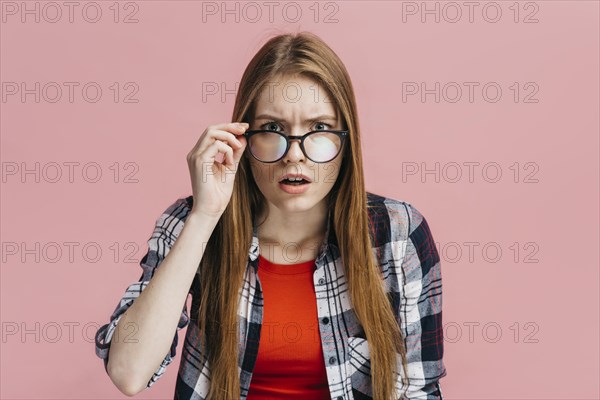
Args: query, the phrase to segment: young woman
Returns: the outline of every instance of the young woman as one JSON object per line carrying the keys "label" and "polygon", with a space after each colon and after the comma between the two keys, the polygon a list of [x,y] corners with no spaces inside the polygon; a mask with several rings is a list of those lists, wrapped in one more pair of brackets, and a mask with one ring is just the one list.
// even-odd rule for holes
{"label": "young woman", "polygon": [[[131,396],[153,385],[174,358],[180,329],[188,325],[175,391],[175,399],[443,399],[439,379],[446,375],[443,356],[441,264],[431,233],[423,215],[412,204],[367,192],[365,188],[356,105],[352,85],[346,69],[335,53],[313,33],[279,34],[267,42],[252,59],[242,77],[231,120],[244,122],[209,125],[187,157],[193,194],[170,205],[157,220],[141,265],[144,271],[139,281],[130,285],[108,322],[96,332],[96,351],[114,384],[124,393]],[[191,318],[186,303],[188,293],[192,295]]]}

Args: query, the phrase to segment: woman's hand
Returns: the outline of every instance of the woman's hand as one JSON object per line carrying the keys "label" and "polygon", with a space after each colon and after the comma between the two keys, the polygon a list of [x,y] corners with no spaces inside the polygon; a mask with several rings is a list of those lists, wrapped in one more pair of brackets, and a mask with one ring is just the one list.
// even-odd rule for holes
{"label": "woman's hand", "polygon": [[[187,155],[187,161],[189,167],[194,201],[191,212],[204,214],[210,217],[220,218],[231,198],[236,172],[247,143],[246,138],[242,135],[250,125],[246,123],[222,123],[207,127],[192,150]],[[223,160],[217,159],[217,156]]]}

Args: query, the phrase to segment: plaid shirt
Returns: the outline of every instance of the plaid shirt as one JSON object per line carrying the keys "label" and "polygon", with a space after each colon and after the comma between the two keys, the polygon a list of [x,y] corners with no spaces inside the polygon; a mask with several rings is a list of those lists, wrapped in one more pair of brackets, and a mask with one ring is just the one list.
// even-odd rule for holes
{"label": "plaid shirt", "polygon": [[[447,374],[443,363],[442,288],[440,259],[430,230],[424,216],[409,203],[384,197],[367,192],[370,224],[375,229],[371,236],[374,252],[382,271],[386,289],[405,340],[407,352],[409,384],[407,393],[408,399],[443,400],[439,379]],[[332,213],[328,217],[326,239],[321,245],[313,278],[319,319],[318,323],[331,399],[344,400],[372,399],[368,342],[353,310],[343,269],[338,244],[332,226]],[[146,286],[177,238],[191,209],[193,196],[179,199],[168,207],[156,221],[154,232],[148,241],[148,252],[140,262],[143,272],[140,281],[130,284],[107,324],[100,327],[96,334],[96,355],[103,359],[106,370],[111,339],[119,319]],[[175,356],[179,330],[188,326],[175,388],[174,399],[205,399],[210,385],[210,370],[204,348],[200,348],[197,318],[199,301],[197,274],[188,292],[192,295],[192,318],[188,316],[187,303],[182,312],[171,348],[145,388],[150,388],[162,375]],[[238,312],[239,328],[239,346],[238,371],[240,375],[241,399],[246,398],[258,352],[264,303],[257,271],[259,246],[254,220],[254,234],[250,248]],[[396,386],[400,394],[405,388],[399,376]],[[398,369],[404,374],[398,353]]]}

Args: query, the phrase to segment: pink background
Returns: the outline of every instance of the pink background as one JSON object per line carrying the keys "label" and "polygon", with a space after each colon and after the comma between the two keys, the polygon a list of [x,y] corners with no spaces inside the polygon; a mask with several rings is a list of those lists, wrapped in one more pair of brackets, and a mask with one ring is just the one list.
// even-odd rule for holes
{"label": "pink background", "polygon": [[[321,36],[342,58],[354,82],[359,109],[367,185],[369,191],[413,203],[426,217],[441,251],[444,285],[445,362],[448,374],[441,382],[445,399],[599,399],[599,116],[599,7],[596,1],[542,1],[520,4],[519,22],[514,23],[513,2],[498,1],[503,15],[496,24],[483,19],[480,2],[471,23],[464,7],[462,18],[453,24],[451,8],[437,24],[431,15],[422,23],[419,14],[402,16],[402,8],[423,3],[349,1],[336,3],[337,9],[319,2],[320,14],[316,23],[310,2],[298,2],[304,11],[299,22],[289,23],[282,17],[280,4],[270,25],[266,7],[257,23],[227,15],[224,23],[218,14],[203,22],[201,1],[137,1],[137,23],[113,23],[112,2],[99,1],[104,15],[97,24],[81,19],[82,2],[70,24],[65,7],[61,21],[35,23],[31,14],[25,23],[4,9],[1,30],[1,82],[41,82],[98,82],[104,94],[98,103],[85,102],[77,89],[73,104],[66,97],[55,103],[9,96],[1,103],[1,155],[4,175],[1,197],[1,243],[20,243],[28,249],[57,242],[64,253],[55,260],[54,248],[37,262],[31,253],[22,261],[23,248],[14,256],[4,247],[1,274],[1,399],[126,399],[112,384],[94,350],[93,333],[107,321],[128,284],[139,279],[141,271],[137,263],[146,251],[146,241],[160,212],[176,198],[192,194],[185,157],[207,125],[229,121],[235,95],[202,97],[202,82],[215,82],[233,90],[249,60],[269,36],[281,31],[311,30]],[[402,82],[433,83],[464,82],[497,82],[504,92],[499,102],[484,101],[479,89],[470,103],[466,91],[458,102],[411,96],[402,102]],[[79,162],[73,182],[64,174],[58,182],[6,174],[12,164],[32,169],[37,164]],[[149,399],[172,398],[182,345],[180,340],[177,357],[160,381],[138,397]],[[113,102],[110,86],[116,81],[124,94],[126,81],[138,84],[137,103]],[[437,183],[433,175],[401,177],[408,166],[422,164],[431,170],[437,162],[446,173]],[[103,174],[98,183],[82,180],[82,164],[98,162]],[[104,253],[97,263],[83,257],[81,250],[85,243],[97,243]],[[495,170],[482,177],[482,164],[497,163],[503,175],[497,183],[488,182]],[[138,166],[136,183],[123,183],[128,161]],[[536,103],[524,103],[527,81],[537,84]],[[138,244],[133,263],[126,262],[127,242]],[[471,182],[464,163],[479,162]],[[80,242],[71,260],[64,242]],[[462,166],[462,178],[453,183],[454,163]],[[522,88],[517,103],[510,88],[516,81]],[[535,12],[538,23],[523,23],[524,16]],[[501,258],[493,263],[494,245],[502,250]],[[114,162],[118,162],[121,176],[114,182]],[[337,22],[324,23],[325,16],[333,12]],[[116,242],[122,251],[116,257],[110,245]],[[468,242],[478,243],[470,260]],[[134,9],[121,9],[121,19]],[[528,254],[539,262],[526,263]],[[71,340],[68,325],[74,326]]]}

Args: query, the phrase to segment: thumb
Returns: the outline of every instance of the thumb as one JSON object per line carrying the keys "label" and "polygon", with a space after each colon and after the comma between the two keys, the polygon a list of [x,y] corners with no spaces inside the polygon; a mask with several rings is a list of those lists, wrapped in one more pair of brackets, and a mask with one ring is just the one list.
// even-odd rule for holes
{"label": "thumb", "polygon": [[242,145],[243,146],[237,149],[234,149],[233,154],[234,162],[237,164],[241,159],[245,151],[247,145],[247,141],[245,137],[243,136],[238,136],[237,138]]}

